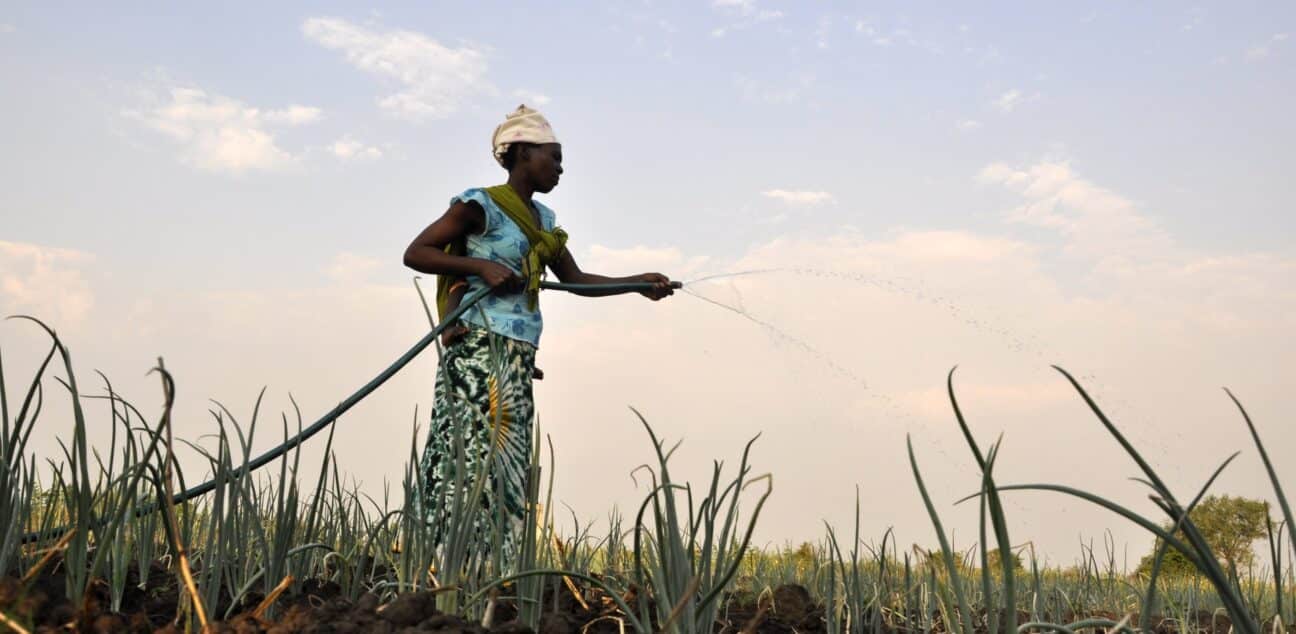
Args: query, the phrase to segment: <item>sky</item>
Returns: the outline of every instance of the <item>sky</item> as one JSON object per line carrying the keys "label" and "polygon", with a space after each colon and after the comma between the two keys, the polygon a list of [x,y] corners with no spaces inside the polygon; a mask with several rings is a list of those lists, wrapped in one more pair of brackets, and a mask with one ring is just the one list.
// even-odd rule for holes
{"label": "sky", "polygon": [[[671,462],[678,477],[706,478],[715,459],[734,469],[745,441],[760,433],[750,458],[756,473],[773,473],[774,492],[757,526],[762,545],[823,538],[823,521],[848,528],[859,489],[862,534],[878,538],[892,526],[902,543],[935,544],[906,456],[907,436],[957,546],[974,543],[976,508],[953,502],[977,489],[977,468],[957,429],[943,385],[952,366],[962,406],[983,446],[1003,434],[997,481],[1074,484],[1155,514],[1135,468],[1052,364],[1072,371],[1185,499],[1233,452],[1243,452],[1215,486],[1218,492],[1272,499],[1264,471],[1223,385],[1246,403],[1291,490],[1296,488],[1290,399],[1296,316],[1296,118],[1296,6],[1289,3],[1029,3],[951,4],[632,0],[595,3],[242,3],[174,8],[11,2],[0,9],[0,314],[34,314],[52,325],[70,348],[81,384],[102,392],[95,369],[147,413],[160,410],[160,388],[147,372],[161,356],[178,381],[177,434],[210,443],[212,398],[246,420],[262,386],[271,417],[256,446],[271,446],[291,393],[309,422],[363,384],[429,329],[402,251],[459,191],[504,180],[489,154],[492,128],[521,102],[543,110],[564,145],[564,184],[547,197],[583,269],[615,276],[657,270],[683,281],[752,270],[764,273],[699,280],[660,304],[634,296],[592,300],[547,293],[536,389],[540,427],[556,446],[556,495],[584,521],[634,507],[646,492],[628,474],[653,454],[632,405],[670,442],[685,441]],[[431,350],[339,422],[334,448],[343,469],[367,492],[399,479],[412,442],[422,443],[436,362]],[[1135,563],[1151,539],[1118,519],[1053,494],[1012,494],[1008,508],[1012,538],[1063,564],[1106,535]],[[12,397],[49,343],[29,322],[0,323],[0,351]],[[47,409],[32,450],[52,457],[71,428],[68,402]],[[92,408],[91,441],[107,443],[107,410]]]}

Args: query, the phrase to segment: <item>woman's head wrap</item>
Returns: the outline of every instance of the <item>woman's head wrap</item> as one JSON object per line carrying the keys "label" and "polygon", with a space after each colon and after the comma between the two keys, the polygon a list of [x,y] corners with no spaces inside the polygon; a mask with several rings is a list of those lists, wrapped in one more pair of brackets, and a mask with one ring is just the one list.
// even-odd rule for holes
{"label": "woman's head wrap", "polygon": [[503,159],[511,144],[518,143],[546,144],[558,142],[549,123],[543,115],[523,104],[507,116],[505,121],[496,128],[492,137],[493,158],[503,167]]}

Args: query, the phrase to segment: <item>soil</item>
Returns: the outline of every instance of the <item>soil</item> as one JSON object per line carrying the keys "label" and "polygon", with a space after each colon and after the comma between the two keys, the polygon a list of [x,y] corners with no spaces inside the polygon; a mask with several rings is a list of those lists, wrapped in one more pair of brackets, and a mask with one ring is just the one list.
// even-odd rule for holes
{"label": "soil", "polygon": [[[330,581],[310,579],[297,583],[276,601],[277,618],[258,618],[252,614],[263,598],[259,593],[249,593],[235,609],[232,618],[210,624],[212,633],[391,633],[435,632],[440,633],[530,633],[532,629],[517,622],[516,605],[502,600],[495,609],[491,628],[437,611],[435,591],[405,592],[384,606],[374,594],[365,594],[353,602],[343,597],[341,587]],[[65,595],[65,578],[60,566],[52,565],[24,587],[16,577],[0,578],[0,612],[33,632],[182,633],[184,624],[175,619],[181,598],[175,575],[157,563],[149,569],[143,591],[137,571],[129,572],[121,612],[111,612],[108,582],[95,580],[83,603],[69,601]],[[823,632],[822,609],[814,603],[805,588],[784,585],[774,591],[774,604],[757,606],[731,601],[721,612],[715,631],[752,633]],[[567,588],[560,586],[557,598],[547,593],[543,602],[545,609],[538,634],[620,634],[623,626],[614,603],[594,589],[582,589],[583,606]],[[209,612],[223,615],[229,607],[228,597]],[[636,598],[628,599],[630,607],[637,610]]]}
{"label": "soil", "polygon": [[[311,579],[297,583],[274,603],[278,615],[270,620],[252,615],[262,596],[250,595],[235,609],[233,618],[211,624],[212,633],[413,633],[520,633],[533,631],[516,621],[516,606],[502,600],[494,610],[493,626],[488,627],[437,611],[435,591],[405,593],[383,606],[376,595],[366,594],[353,602],[342,596],[341,587],[330,581]],[[0,612],[34,632],[69,632],[117,633],[182,632],[184,623],[175,621],[180,598],[175,576],[158,564],[149,569],[145,590],[139,590],[139,574],[131,573],[120,613],[109,611],[108,585],[102,579],[94,582],[83,605],[66,600],[63,575],[56,566],[24,587],[14,577],[0,579]],[[824,610],[804,587],[785,584],[753,601],[731,597],[719,612],[714,632],[727,634],[826,633]],[[582,589],[583,606],[569,590],[560,586],[558,596],[547,595],[544,600],[545,611],[538,634],[620,634],[622,626],[614,603],[594,589]],[[1198,616],[1197,632],[1230,632],[1228,618],[1204,612]],[[1155,634],[1178,634],[1176,622],[1162,621],[1154,627]],[[228,601],[211,612],[222,615],[229,606]],[[638,609],[636,597],[627,598],[631,609]],[[1120,620],[1119,615],[1091,615]],[[1019,622],[1027,621],[1025,613],[1019,615]],[[1291,626],[1288,634],[1296,634],[1296,626]]]}

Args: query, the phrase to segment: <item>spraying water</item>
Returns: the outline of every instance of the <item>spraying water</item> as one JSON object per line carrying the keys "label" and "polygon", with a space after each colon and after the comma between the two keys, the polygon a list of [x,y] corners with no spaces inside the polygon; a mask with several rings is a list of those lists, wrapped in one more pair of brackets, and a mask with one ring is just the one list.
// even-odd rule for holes
{"label": "spraying water", "polygon": [[[903,421],[907,433],[915,431],[921,424],[912,413],[889,395],[872,388],[863,377],[835,360],[832,356],[766,319],[757,316],[744,305],[741,292],[730,284],[736,300],[732,305],[699,293],[695,286],[702,281],[713,282],[744,276],[789,272],[806,274],[804,269],[766,269],[723,274],[710,275],[685,282],[681,290],[685,293],[702,301],[736,315],[756,325],[777,340],[790,344],[805,353],[840,377],[860,386],[863,396],[881,407],[891,420]],[[923,434],[924,441],[929,442],[948,464],[956,465],[970,479],[980,478],[979,474],[972,471],[965,461],[956,459],[944,444],[942,435]],[[1027,510],[1013,499],[1005,501],[1020,511]],[[1029,526],[1019,515],[1018,520]],[[837,277],[830,274],[820,276]]]}
{"label": "spraying water", "polygon": [[[1003,321],[975,314],[944,294],[932,291],[925,281],[918,278],[899,276],[882,277],[868,274],[796,267],[752,270],[707,275],[686,282],[681,291],[706,303],[736,315],[755,325],[778,341],[790,344],[838,376],[862,388],[864,396],[880,406],[895,420],[903,421],[907,431],[911,431],[920,423],[911,412],[890,396],[873,388],[865,378],[808,342],[749,309],[739,288],[731,282],[734,278],[782,273],[861,284],[932,306],[952,320],[968,328],[1000,340],[1012,353],[1029,355],[1044,365],[1064,357],[1035,333],[1001,325]],[[1143,419],[1128,427],[1128,434],[1142,446],[1157,452],[1177,475],[1183,476],[1179,461],[1171,459],[1163,443],[1148,438],[1145,429],[1158,439],[1173,435],[1183,442],[1184,438],[1179,430],[1163,430]],[[1115,396],[1116,391],[1089,372],[1079,377],[1088,384],[1107,394],[1109,414],[1132,409],[1128,402]],[[954,459],[941,440],[944,434],[924,434],[924,441],[930,443],[937,452],[972,476],[980,477],[968,469],[965,461]],[[723,281],[729,282],[726,286],[731,296],[723,300],[708,295],[704,290],[708,285]],[[1020,510],[1026,508],[1009,498],[1008,503]]]}

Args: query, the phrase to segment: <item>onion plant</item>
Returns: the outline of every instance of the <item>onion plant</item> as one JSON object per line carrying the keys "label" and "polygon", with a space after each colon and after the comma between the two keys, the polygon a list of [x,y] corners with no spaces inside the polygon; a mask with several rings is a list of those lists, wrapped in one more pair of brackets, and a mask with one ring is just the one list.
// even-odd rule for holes
{"label": "onion plant", "polygon": [[[223,404],[213,405],[211,434],[192,443],[169,437],[173,384],[159,362],[166,403],[160,416],[144,416],[103,376],[103,394],[88,394],[79,389],[70,353],[52,330],[40,322],[52,342],[18,400],[10,401],[0,356],[0,572],[29,584],[47,565],[60,567],[68,600],[80,603],[101,578],[112,610],[120,610],[130,591],[147,589],[152,571],[173,573],[184,594],[174,623],[194,626],[232,616],[255,601],[308,579],[332,580],[351,601],[370,591],[387,602],[400,592],[436,591],[439,609],[492,624],[500,601],[517,605],[519,621],[535,630],[568,592],[582,603],[596,589],[615,607],[615,617],[633,632],[707,633],[725,621],[728,602],[740,598],[777,617],[774,589],[786,584],[802,584],[821,602],[828,631],[879,634],[886,631],[1023,634],[1038,631],[1196,629],[1199,617],[1228,622],[1239,634],[1261,634],[1296,620],[1296,521],[1256,424],[1230,391],[1269,477],[1281,516],[1267,527],[1266,561],[1239,569],[1220,564],[1190,514],[1236,455],[1226,458],[1190,496],[1178,499],[1076,380],[1062,372],[1098,420],[1134,462],[1165,518],[1148,518],[1097,494],[1055,484],[999,484],[993,469],[1003,458],[1001,438],[987,445],[976,437],[956,398],[952,371],[945,381],[956,425],[980,471],[971,500],[979,504],[977,543],[955,549],[919,468],[915,438],[907,439],[910,468],[939,543],[935,551],[901,548],[889,530],[874,547],[861,540],[859,495],[851,541],[828,525],[823,541],[797,549],[760,549],[750,546],[755,524],[773,488],[770,475],[754,477],[748,460],[755,438],[744,446],[736,473],[727,474],[719,461],[701,488],[673,479],[669,463],[673,453],[639,415],[656,459],[632,473],[648,473],[649,489],[633,515],[610,514],[606,532],[597,535],[571,511],[571,531],[558,530],[553,495],[554,449],[542,470],[542,436],[536,428],[518,551],[506,560],[499,541],[511,527],[501,513],[478,523],[496,441],[469,473],[464,429],[454,429],[452,483],[444,500],[425,500],[426,476],[419,467],[419,432],[416,424],[404,477],[374,499],[346,480],[327,439],[314,482],[301,483],[303,422],[298,408],[280,417],[285,449],[265,464],[272,473],[253,472],[253,444],[262,415],[262,390],[245,425]],[[1077,497],[1130,520],[1158,538],[1148,572],[1125,570],[1111,536],[1082,545],[1080,559],[1067,569],[1038,559],[1032,545],[1011,542],[1002,495],[1017,490],[1046,490]],[[59,443],[59,459],[38,460],[26,447],[43,412],[48,419],[56,391],[70,403],[71,433]],[[453,400],[455,426],[478,425],[501,434],[500,411],[482,416],[466,404]],[[203,459],[205,484],[185,490],[186,474],[173,456],[182,444]],[[101,402],[110,439],[106,447],[91,447],[86,432],[99,408]],[[1174,549],[1195,568],[1192,576],[1168,575],[1161,564]],[[1140,614],[1135,623],[1088,617],[1097,613]],[[1012,553],[1029,553],[1027,566],[1018,570]],[[498,372],[504,356],[493,348],[490,361]],[[29,626],[6,608],[5,619]],[[174,495],[174,487],[202,496]]]}

